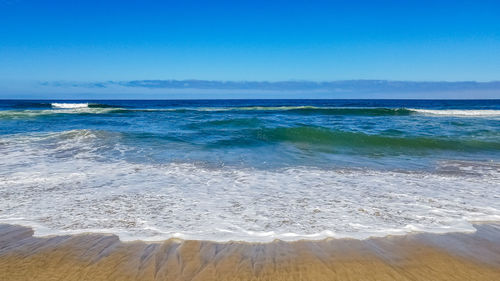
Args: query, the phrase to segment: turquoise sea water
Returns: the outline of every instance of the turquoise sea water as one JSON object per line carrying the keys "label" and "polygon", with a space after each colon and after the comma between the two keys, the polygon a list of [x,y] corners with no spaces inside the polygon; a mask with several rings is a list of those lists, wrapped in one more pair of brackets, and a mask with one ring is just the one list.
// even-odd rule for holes
{"label": "turquoise sea water", "polygon": [[47,233],[96,231],[116,233],[124,239],[161,239],[172,237],[195,239],[266,241],[276,238],[290,240],[303,238],[346,237],[362,238],[374,235],[396,234],[414,231],[472,231],[471,220],[500,220],[500,100],[444,101],[402,100],[219,100],[175,101],[26,101],[3,100],[0,106],[0,221],[31,225],[41,234]]}

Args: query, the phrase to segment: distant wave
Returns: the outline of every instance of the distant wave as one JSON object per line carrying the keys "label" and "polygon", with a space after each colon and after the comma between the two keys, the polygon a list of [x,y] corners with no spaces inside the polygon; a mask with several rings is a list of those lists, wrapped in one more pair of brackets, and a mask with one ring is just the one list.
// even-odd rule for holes
{"label": "distant wave", "polygon": [[347,115],[370,116],[405,116],[415,114],[442,115],[459,117],[470,116],[484,117],[493,116],[500,116],[500,110],[493,110],[489,109],[481,110],[464,110],[460,109],[452,110],[448,110],[444,109],[440,110],[418,109],[410,108],[386,108],[382,107],[378,108],[364,107],[327,107],[305,106],[280,106],[276,107],[256,106],[250,107],[216,107],[194,108],[180,108],[158,109],[148,109],[145,111],[168,111],[181,112],[197,111],[220,112],[230,111],[239,112],[247,112],[252,111],[267,112],[265,111],[273,112],[280,111],[299,114]]}
{"label": "distant wave", "polygon": [[372,108],[328,107],[304,106],[279,106],[275,107],[257,106],[252,106],[250,107],[228,107],[198,108],[186,109],[188,108],[170,109],[170,110],[175,111],[179,110],[208,111],[267,111],[271,112],[282,111],[304,114],[320,114],[343,115],[408,115],[410,111],[403,108]]}
{"label": "distant wave", "polygon": [[105,104],[93,103],[51,103],[52,108],[72,109],[79,108],[113,108],[113,106]]}
{"label": "distant wave", "polygon": [[[273,114],[279,112],[286,114],[309,115],[327,115],[350,116],[403,116],[418,115],[441,116],[464,117],[483,117],[483,118],[500,116],[500,110],[487,109],[481,110],[469,109],[471,110],[456,109],[450,110],[446,109],[438,110],[407,108],[386,108],[382,107],[378,108],[364,107],[326,107],[304,106],[282,106],[272,107],[261,106],[239,107],[184,107],[162,108],[128,108],[116,107],[112,105],[95,103],[30,103],[21,107],[15,106],[16,110],[6,110],[0,111],[0,118],[17,118],[28,117],[32,118],[38,116],[63,113],[70,114],[101,114],[105,113],[112,114],[139,113],[170,112],[179,114],[192,112],[209,113],[220,113],[229,112],[245,114],[250,114],[254,112]],[[20,108],[27,108],[21,111]]]}
{"label": "distant wave", "polygon": [[408,115],[412,113],[404,108],[360,108],[352,107],[354,108],[346,107],[325,107],[303,106],[285,106],[281,107],[245,107],[235,108],[232,110],[247,111],[287,111],[292,113],[301,114],[313,114],[336,115],[355,115],[378,116],[406,115]]}
{"label": "distant wave", "polygon": [[469,110],[455,109],[451,110],[447,109],[438,110],[420,109],[408,109],[411,111],[423,114],[435,115],[452,116],[486,116],[500,116],[500,110],[487,110],[489,109],[481,110]]}
{"label": "distant wave", "polygon": [[85,108],[81,107],[82,108],[60,108],[56,109],[34,110],[0,110],[0,119],[19,119],[44,117],[56,115],[73,114],[106,114],[120,109],[108,108],[93,108],[89,107]]}
{"label": "distant wave", "polygon": [[62,108],[66,109],[81,108],[87,108],[89,107],[89,103],[51,103],[51,106],[54,108]]}
{"label": "distant wave", "polygon": [[41,109],[65,109],[88,108],[109,108],[116,107],[111,105],[98,103],[80,102],[71,103],[59,102],[53,102],[55,103],[47,102],[19,102],[12,105],[11,104],[11,108],[16,109],[30,109],[34,110]]}
{"label": "distant wave", "polygon": [[258,112],[263,114],[281,112],[284,114],[315,115],[348,115],[371,116],[403,116],[413,114],[410,110],[403,108],[360,108],[338,107],[326,107],[304,106],[279,106],[275,107],[257,106],[250,107],[190,107],[168,108],[131,109],[124,109],[116,112],[118,113],[131,112],[171,112],[176,113],[199,112],[208,112],[219,113],[230,112],[248,114],[254,112]]}

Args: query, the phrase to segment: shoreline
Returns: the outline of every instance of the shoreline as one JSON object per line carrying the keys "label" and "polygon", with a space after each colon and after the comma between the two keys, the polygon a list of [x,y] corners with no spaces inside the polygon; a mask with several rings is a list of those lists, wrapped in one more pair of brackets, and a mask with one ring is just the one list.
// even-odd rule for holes
{"label": "shoreline", "polygon": [[56,235],[44,237],[34,237],[32,228],[4,224],[0,224],[0,280],[283,280],[496,280],[500,280],[500,223],[483,222],[474,225],[476,233],[448,233],[444,234],[420,233],[371,238],[360,240],[350,238],[314,240],[301,240],[292,242],[278,241],[262,243],[242,242],[216,242],[173,238],[163,241],[153,242],[137,241],[123,242],[114,234],[98,234]]}
{"label": "shoreline", "polygon": [[374,232],[360,236],[353,236],[336,234],[328,230],[313,234],[304,234],[286,233],[278,235],[273,234],[277,238],[272,238],[264,236],[259,236],[263,239],[250,240],[240,239],[224,239],[184,238],[189,235],[178,233],[171,235],[160,236],[160,238],[137,238],[123,239],[122,235],[116,233],[111,229],[66,230],[53,230],[43,226],[31,223],[21,223],[14,221],[6,221],[0,220],[0,227],[5,225],[23,228],[27,228],[32,230],[34,238],[49,238],[59,236],[101,235],[106,236],[116,236],[120,242],[125,243],[135,242],[154,243],[161,243],[170,240],[192,241],[218,243],[233,243],[266,244],[278,242],[291,243],[305,241],[318,242],[330,240],[364,240],[416,235],[430,234],[433,235],[444,235],[457,233],[470,234],[477,232],[476,226],[481,225],[500,225],[500,220],[487,220],[467,221],[470,225],[470,229],[465,227],[448,230],[442,228],[431,230],[413,230],[406,231],[401,229],[396,231],[388,232]]}

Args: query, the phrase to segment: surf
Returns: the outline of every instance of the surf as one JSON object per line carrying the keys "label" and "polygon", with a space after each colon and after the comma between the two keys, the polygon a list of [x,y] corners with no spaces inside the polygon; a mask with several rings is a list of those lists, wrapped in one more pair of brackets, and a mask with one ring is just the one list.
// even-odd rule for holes
{"label": "surf", "polygon": [[81,108],[87,108],[89,107],[89,103],[51,103],[51,106],[54,108],[70,109]]}
{"label": "surf", "polygon": [[[499,169],[493,167],[488,174],[476,176],[449,173],[382,171],[366,169],[320,169],[312,167],[295,167],[273,170],[227,167],[215,169],[194,164],[171,163],[163,165],[130,163],[125,161],[94,161],[84,158],[68,158],[57,161],[46,161],[45,155],[19,157],[17,153],[6,153],[0,160],[0,164],[9,168],[9,173],[0,173],[0,206],[3,210],[0,221],[35,227],[36,235],[100,232],[115,233],[125,240],[161,240],[174,237],[195,240],[268,242],[277,239],[291,241],[332,237],[344,237],[364,239],[369,237],[411,233],[415,231],[436,232],[474,231],[472,222],[482,220],[500,220],[500,207],[497,200],[498,186],[490,184],[500,179]],[[475,169],[474,163],[462,163],[464,170]],[[22,166],[15,164],[20,160],[24,161]],[[23,218],[19,218],[18,213],[23,213]],[[480,198],[475,194],[484,194]],[[11,203],[14,197],[16,204]]]}
{"label": "surf", "polygon": [[500,117],[500,110],[495,110],[489,109],[479,110],[473,109],[475,110],[457,109],[441,109],[437,110],[425,109],[407,109],[410,111],[418,113],[427,115],[444,116],[467,117],[491,117],[496,116]]}

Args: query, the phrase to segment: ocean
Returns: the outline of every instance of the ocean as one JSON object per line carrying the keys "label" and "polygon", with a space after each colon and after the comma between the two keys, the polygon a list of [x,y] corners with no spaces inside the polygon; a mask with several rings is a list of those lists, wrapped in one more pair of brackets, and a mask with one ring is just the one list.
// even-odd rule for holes
{"label": "ocean", "polygon": [[286,240],[337,238],[345,237],[363,239],[368,237],[404,234],[412,232],[473,232],[472,222],[481,221],[500,221],[500,100],[101,100],[95,101],[0,100],[0,222],[33,227],[36,235],[67,234],[93,232],[118,234],[122,240],[145,240],[152,241],[175,238],[200,240],[266,242],[277,239]]}

